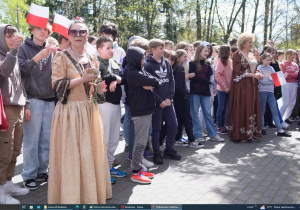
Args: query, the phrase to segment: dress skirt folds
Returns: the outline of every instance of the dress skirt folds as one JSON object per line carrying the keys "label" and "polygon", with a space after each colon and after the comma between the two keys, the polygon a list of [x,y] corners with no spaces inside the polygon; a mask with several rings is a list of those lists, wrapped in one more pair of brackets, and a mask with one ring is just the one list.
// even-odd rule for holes
{"label": "dress skirt folds", "polygon": [[[107,199],[111,198],[112,194],[106,149],[101,118],[99,112],[98,105],[93,103],[89,96],[90,93],[84,84],[68,89],[69,81],[74,78],[78,78],[83,74],[67,52],[59,52],[54,58],[52,66],[52,78],[53,86],[56,90],[59,101],[55,108],[52,123],[50,145],[50,160],[49,171],[48,194],[48,204],[105,204]],[[90,64],[94,67],[98,67],[97,60],[92,58]]]}

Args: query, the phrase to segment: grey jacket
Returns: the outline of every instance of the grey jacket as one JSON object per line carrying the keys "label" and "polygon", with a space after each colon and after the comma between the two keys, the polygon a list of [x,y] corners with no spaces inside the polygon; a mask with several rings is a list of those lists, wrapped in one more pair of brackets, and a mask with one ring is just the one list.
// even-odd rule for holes
{"label": "grey jacket", "polygon": [[18,50],[14,49],[9,50],[5,40],[5,36],[4,32],[6,27],[10,25],[4,24],[0,26],[0,87],[3,99],[3,105],[19,105],[23,106],[26,102],[26,108],[29,108],[29,103],[26,97],[26,93],[21,80],[21,76],[19,68],[18,60],[17,56]]}
{"label": "grey jacket", "polygon": [[55,96],[52,87],[52,83],[51,79],[52,71],[51,67],[53,58],[53,54],[52,51],[48,57],[41,60],[37,63],[32,58],[42,50],[45,49],[45,43],[41,46],[36,45],[30,38],[26,38],[24,43],[20,46],[18,56],[22,79],[27,95],[29,99],[33,98],[40,99],[54,99]]}
{"label": "grey jacket", "polygon": [[266,67],[262,65],[260,65],[256,68],[261,71],[261,72],[264,76],[264,78],[263,79],[258,81],[259,83],[259,92],[270,92],[274,93],[274,84],[273,80],[271,76],[272,73],[275,73],[275,70],[270,66]]}

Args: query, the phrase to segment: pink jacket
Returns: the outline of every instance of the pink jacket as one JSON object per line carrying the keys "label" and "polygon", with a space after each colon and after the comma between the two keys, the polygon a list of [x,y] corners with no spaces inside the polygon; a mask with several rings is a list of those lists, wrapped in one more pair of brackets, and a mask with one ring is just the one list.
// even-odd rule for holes
{"label": "pink jacket", "polygon": [[230,61],[227,66],[224,66],[220,60],[219,58],[217,62],[216,61],[215,72],[215,79],[217,82],[217,90],[222,91],[224,92],[226,88],[230,89],[230,85],[232,76],[232,64]]}
{"label": "pink jacket", "polygon": [[284,74],[287,74],[285,78],[288,84],[289,83],[295,83],[297,82],[298,74],[299,70],[297,64],[292,62],[286,62],[286,61],[282,63],[281,62],[280,67]]}

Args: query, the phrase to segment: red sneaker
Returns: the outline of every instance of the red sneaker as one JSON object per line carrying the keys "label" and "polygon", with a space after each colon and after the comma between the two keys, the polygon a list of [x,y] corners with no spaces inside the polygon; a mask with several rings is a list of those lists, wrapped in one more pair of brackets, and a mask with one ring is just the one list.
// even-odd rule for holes
{"label": "red sneaker", "polygon": [[147,172],[143,170],[141,170],[141,173],[145,176],[150,179],[154,178],[154,174],[149,172]]}
{"label": "red sneaker", "polygon": [[151,180],[147,177],[142,174],[142,170],[140,171],[138,171],[140,172],[136,174],[136,175],[132,173],[131,180],[132,182],[136,182],[142,184],[151,184]]}

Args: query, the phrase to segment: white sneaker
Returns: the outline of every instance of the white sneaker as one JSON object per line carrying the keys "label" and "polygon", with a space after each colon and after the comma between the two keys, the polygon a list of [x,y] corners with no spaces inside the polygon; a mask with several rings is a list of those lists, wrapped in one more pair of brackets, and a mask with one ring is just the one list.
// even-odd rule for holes
{"label": "white sneaker", "polygon": [[142,165],[143,165],[148,168],[150,168],[154,166],[154,163],[153,163],[149,161],[145,158],[143,158],[142,161]]}
{"label": "white sneaker", "polygon": [[210,138],[209,140],[217,141],[220,142],[224,142],[224,138],[223,138],[218,135],[215,136]]}
{"label": "white sneaker", "polygon": [[282,123],[281,124],[281,125],[283,129],[287,129],[289,126],[290,125],[285,122],[284,122]]}
{"label": "white sneaker", "polygon": [[197,138],[196,137],[195,142],[204,142],[207,141],[203,138]]}
{"label": "white sneaker", "polygon": [[192,142],[189,143],[189,147],[196,148],[201,148],[205,146],[199,142],[194,142],[196,141]]}
{"label": "white sneaker", "polygon": [[0,186],[0,204],[21,204],[19,203],[21,202],[16,199],[12,197],[11,196],[8,192],[6,192],[3,186],[4,185]]}
{"label": "white sneaker", "polygon": [[30,192],[29,189],[23,188],[22,188],[19,186],[11,182],[12,181],[7,181],[5,185],[3,185],[4,189],[7,193],[9,193],[13,196],[17,196],[26,195]]}

